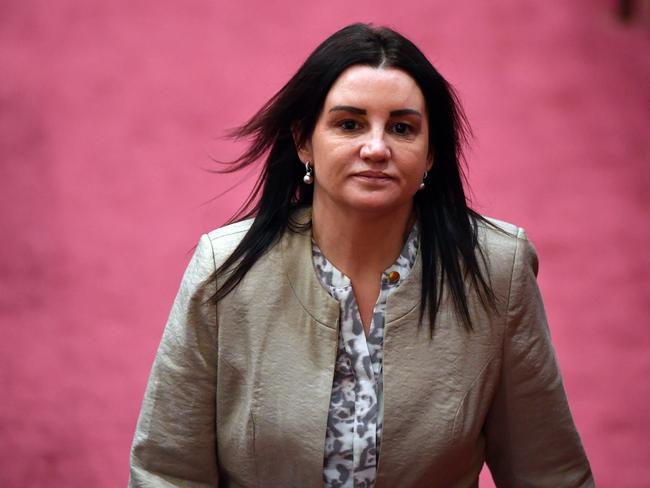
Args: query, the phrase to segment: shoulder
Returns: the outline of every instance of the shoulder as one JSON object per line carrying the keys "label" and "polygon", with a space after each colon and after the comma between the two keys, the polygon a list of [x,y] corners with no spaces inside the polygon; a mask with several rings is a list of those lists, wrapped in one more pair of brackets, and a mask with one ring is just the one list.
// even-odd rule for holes
{"label": "shoulder", "polygon": [[511,254],[523,246],[533,248],[524,228],[512,223],[498,219],[486,216],[482,216],[485,221],[477,220],[477,231],[479,242],[484,248],[485,251],[492,254],[497,253]]}
{"label": "shoulder", "polygon": [[226,225],[222,227],[212,230],[206,234],[212,243],[217,243],[221,245],[225,245],[230,242],[238,243],[248,231],[255,219],[251,218],[245,220]]}
{"label": "shoulder", "polygon": [[224,226],[213,230],[202,236],[202,240],[205,240],[211,247],[217,266],[229,256],[239,244],[249,230],[254,220],[255,219],[251,218]]}
{"label": "shoulder", "polygon": [[251,226],[253,219],[249,219],[241,222],[230,224],[201,235],[185,273],[185,279],[196,283],[200,283],[207,279],[232,253]]}
{"label": "shoulder", "polygon": [[517,272],[517,268],[526,267],[536,276],[538,269],[538,260],[535,248],[528,238],[525,229],[512,223],[490,217],[484,216],[485,221],[478,221],[478,238],[480,249],[484,256],[491,275],[498,275],[510,277]]}

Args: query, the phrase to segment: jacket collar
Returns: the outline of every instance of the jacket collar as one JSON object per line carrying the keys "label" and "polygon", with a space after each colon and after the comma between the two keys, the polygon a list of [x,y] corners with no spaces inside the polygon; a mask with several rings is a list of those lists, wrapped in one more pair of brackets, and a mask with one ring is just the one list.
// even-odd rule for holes
{"label": "jacket collar", "polygon": [[[282,239],[281,250],[283,255],[284,271],[290,285],[295,296],[307,313],[321,324],[331,328],[338,328],[339,310],[339,304],[325,289],[319,280],[313,265],[311,246],[311,229],[308,225],[311,221],[311,207],[297,209],[292,215],[292,222],[306,230],[294,231],[288,229]],[[413,311],[420,304],[420,289],[422,276],[421,263],[421,253],[419,249],[413,268],[402,284],[388,298],[386,310],[386,327],[390,326],[391,322],[395,322]]]}
{"label": "jacket collar", "polygon": [[338,328],[339,310],[339,304],[322,286],[313,266],[311,250],[311,207],[297,209],[291,216],[292,223],[299,227],[304,227],[305,230],[295,230],[287,229],[282,239],[281,251],[283,255],[284,271],[295,296],[306,312],[321,324],[334,329]]}
{"label": "jacket collar", "polygon": [[[421,254],[421,250],[418,246],[418,250],[414,264],[410,272],[406,278],[394,292],[388,296],[386,307],[386,315],[385,319],[386,327],[390,327],[393,322],[397,322],[403,317],[416,309],[420,305],[422,272]],[[398,325],[394,323],[393,327]]]}

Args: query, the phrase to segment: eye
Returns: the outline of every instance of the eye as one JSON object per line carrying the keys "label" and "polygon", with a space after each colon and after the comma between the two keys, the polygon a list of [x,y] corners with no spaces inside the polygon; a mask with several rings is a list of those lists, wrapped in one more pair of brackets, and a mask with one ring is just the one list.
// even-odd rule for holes
{"label": "eye", "polygon": [[412,127],[409,124],[401,122],[397,122],[399,123],[395,123],[392,127],[392,131],[397,134],[400,135],[410,135],[413,131]]}
{"label": "eye", "polygon": [[359,128],[360,124],[356,121],[351,119],[347,119],[340,122],[338,123],[339,127],[345,131],[353,131]]}

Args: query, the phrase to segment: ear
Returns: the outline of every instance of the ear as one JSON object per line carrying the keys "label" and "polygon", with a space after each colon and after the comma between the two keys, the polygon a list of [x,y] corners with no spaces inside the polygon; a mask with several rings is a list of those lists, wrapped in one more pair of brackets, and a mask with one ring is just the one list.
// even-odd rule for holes
{"label": "ear", "polygon": [[432,152],[428,155],[426,163],[426,171],[429,172],[430,172],[433,165],[434,155],[434,153]]}
{"label": "ear", "polygon": [[301,161],[305,163],[309,161],[313,163],[313,157],[311,143],[310,141],[305,141],[301,146],[299,143],[299,139],[298,132],[296,126],[292,130],[292,136],[297,153]]}
{"label": "ear", "polygon": [[311,142],[307,140],[301,147],[297,148],[298,155],[301,161],[304,163],[310,162],[313,167],[313,161],[314,161],[312,148],[311,147]]}

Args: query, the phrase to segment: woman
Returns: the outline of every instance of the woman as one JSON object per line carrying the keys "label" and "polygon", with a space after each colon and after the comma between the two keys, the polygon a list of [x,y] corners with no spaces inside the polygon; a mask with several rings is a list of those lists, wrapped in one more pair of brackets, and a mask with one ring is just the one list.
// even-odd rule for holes
{"label": "woman", "polygon": [[570,415],[536,282],[537,256],[521,228],[480,216],[467,207],[459,161],[465,130],[463,114],[451,88],[412,43],[392,30],[357,24],[342,29],[322,43],[288,83],[235,135],[252,137],[252,144],[232,169],[240,169],[267,155],[260,179],[248,203],[253,209],[239,221],[203,236],[181,283],[150,377],[131,453],[131,486],[332,487],[473,487],[486,460],[498,486],[593,487],[590,469]]}

